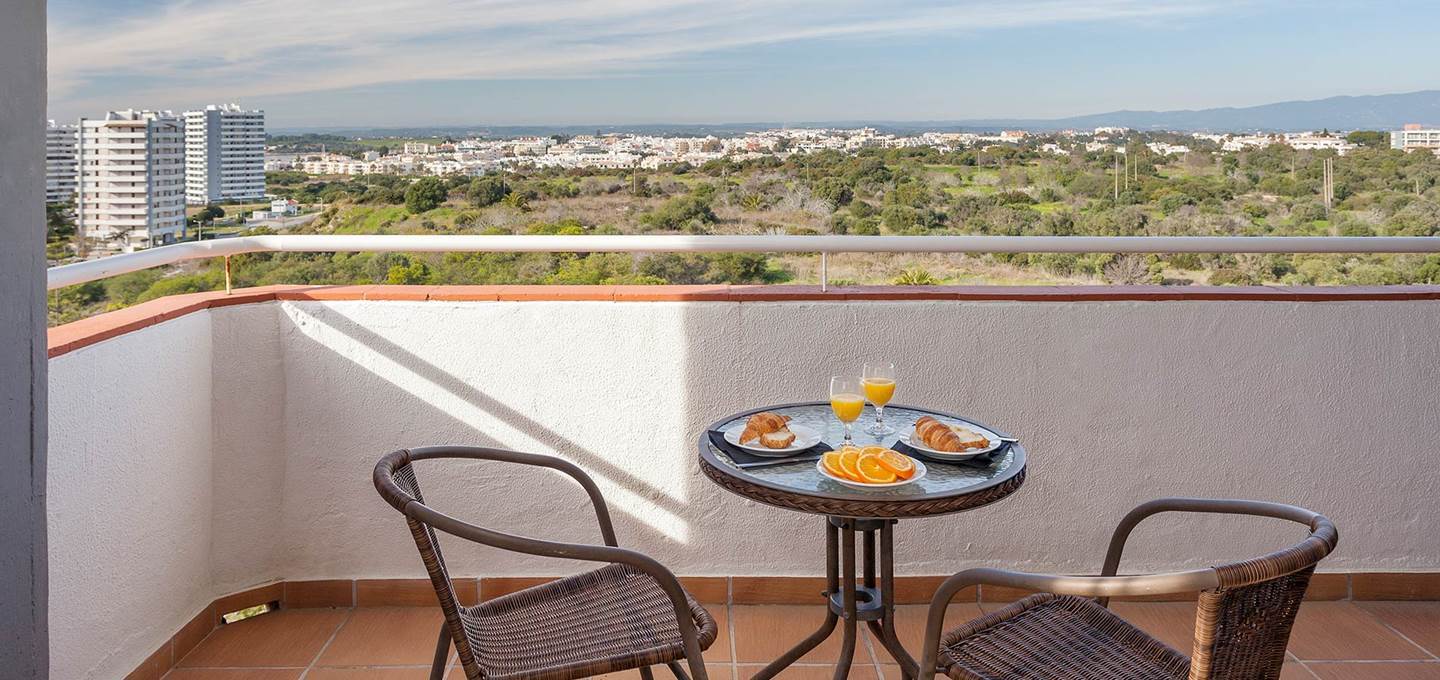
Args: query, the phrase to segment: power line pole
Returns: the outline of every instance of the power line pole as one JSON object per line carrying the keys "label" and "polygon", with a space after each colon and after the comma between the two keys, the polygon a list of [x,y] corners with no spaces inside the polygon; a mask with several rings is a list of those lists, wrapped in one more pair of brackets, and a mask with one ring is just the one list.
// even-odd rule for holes
{"label": "power line pole", "polygon": [[1130,174],[1130,155],[1128,147],[1124,156],[1124,188],[1128,193]]}
{"label": "power line pole", "polygon": [[1114,159],[1114,200],[1118,202],[1120,168],[1120,167],[1118,151]]}
{"label": "power line pole", "polygon": [[1323,196],[1327,218],[1329,217],[1333,204],[1334,195],[1333,186],[1333,158],[1327,158],[1324,160],[1323,171]]}

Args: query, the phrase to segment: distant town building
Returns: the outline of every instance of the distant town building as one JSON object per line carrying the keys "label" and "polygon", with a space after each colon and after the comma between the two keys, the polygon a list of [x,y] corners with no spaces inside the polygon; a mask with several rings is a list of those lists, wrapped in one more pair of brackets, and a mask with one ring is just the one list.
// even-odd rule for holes
{"label": "distant town building", "polygon": [[1146,144],[1147,148],[1153,153],[1161,155],[1182,155],[1190,152],[1190,147],[1183,145],[1179,145],[1162,142],[1152,142]]}
{"label": "distant town building", "polygon": [[511,147],[512,151],[515,155],[527,155],[544,154],[546,151],[555,141],[548,137],[533,137],[521,137],[509,143]]}
{"label": "distant town building", "polygon": [[101,248],[129,251],[174,242],[185,234],[185,129],[183,120],[170,112],[125,110],[109,112],[103,120],[81,119],[79,127],[78,162],[79,177],[76,204],[77,226],[84,238]]}
{"label": "distant town building", "polygon": [[78,139],[78,128],[74,125],[58,124],[52,120],[47,122],[46,153],[46,199],[48,203],[61,203],[73,201],[76,192],[78,169],[77,151]]}
{"label": "distant town building", "polygon": [[1434,152],[1440,151],[1440,129],[1426,128],[1419,124],[1406,124],[1402,130],[1391,132],[1391,148],[1409,152],[1419,149],[1425,149]]}
{"label": "distant town building", "polygon": [[202,110],[187,111],[184,115],[185,133],[185,170],[186,202],[194,206],[231,201],[251,201],[264,198],[266,194],[265,179],[265,120],[263,111],[243,110],[234,104],[221,106],[211,105]]}
{"label": "distant town building", "polygon": [[1264,148],[1276,142],[1279,138],[1267,135],[1244,135],[1242,136],[1232,136],[1222,143],[1222,150],[1229,152],[1236,152],[1254,148]]}
{"label": "distant town building", "polygon": [[1337,137],[1310,132],[1295,134],[1286,134],[1285,143],[1297,150],[1331,150],[1342,156],[1355,149],[1357,145],[1351,143],[1342,137]]}
{"label": "distant town building", "polygon": [[279,219],[298,214],[299,205],[296,201],[289,199],[275,199],[271,201],[269,210],[253,210],[249,219],[254,220],[262,220]]}
{"label": "distant town building", "polygon": [[408,154],[428,154],[437,152],[436,148],[433,144],[419,142],[408,142],[403,145],[403,153]]}

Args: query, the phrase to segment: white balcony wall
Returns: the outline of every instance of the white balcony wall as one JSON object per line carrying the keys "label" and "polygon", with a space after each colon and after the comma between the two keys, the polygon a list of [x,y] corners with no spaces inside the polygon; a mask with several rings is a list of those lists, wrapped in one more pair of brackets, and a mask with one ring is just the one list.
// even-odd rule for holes
{"label": "white balcony wall", "polygon": [[[828,375],[853,372],[868,358],[892,359],[901,370],[899,400],[965,413],[1021,436],[1031,451],[1031,478],[1011,499],[968,514],[902,522],[897,533],[899,575],[936,575],[980,564],[1083,574],[1097,570],[1113,522],[1137,502],[1168,495],[1259,498],[1300,504],[1331,515],[1341,530],[1341,545],[1322,570],[1440,570],[1440,526],[1433,524],[1440,476],[1430,445],[1440,437],[1435,385],[1440,384],[1440,304],[1432,302],[699,302],[354,302],[278,302],[219,308],[159,324],[52,360],[52,634],[59,677],[101,677],[130,668],[211,598],[274,579],[417,578],[425,574],[403,519],[374,492],[369,474],[377,458],[395,448],[446,443],[490,445],[566,456],[594,474],[610,501],[622,544],[652,554],[681,575],[815,575],[823,568],[820,519],[750,503],[715,488],[696,469],[695,438],[712,419],[759,403],[825,398]],[[418,469],[430,504],[488,527],[561,540],[599,540],[582,492],[558,476],[485,463],[442,469],[432,464]],[[1259,521],[1159,519],[1136,534],[1125,569],[1142,570],[1202,566],[1264,552],[1298,538],[1294,528]],[[449,541],[445,558],[457,576],[563,575],[580,565],[519,557]],[[104,644],[82,644],[100,621],[121,620],[132,625],[105,632]],[[99,602],[100,615],[80,615]]]}
{"label": "white balcony wall", "polygon": [[211,553],[215,540],[212,513],[234,514],[232,510],[216,506],[213,426],[211,317],[194,313],[72,352],[50,362],[50,390],[60,397],[50,403],[49,418],[52,452],[47,480],[49,545],[51,678],[122,678],[216,596],[216,569]]}

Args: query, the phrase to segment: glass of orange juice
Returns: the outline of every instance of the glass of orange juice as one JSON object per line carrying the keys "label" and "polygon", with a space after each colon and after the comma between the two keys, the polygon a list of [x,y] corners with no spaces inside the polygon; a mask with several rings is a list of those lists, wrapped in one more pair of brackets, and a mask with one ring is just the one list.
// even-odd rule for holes
{"label": "glass of orange juice", "polygon": [[865,430],[868,434],[879,436],[895,433],[895,428],[884,422],[883,414],[885,406],[892,400],[896,386],[894,363],[883,362],[868,362],[863,365],[862,376],[862,383],[865,396],[875,407],[876,421]]}
{"label": "glass of orange juice", "polygon": [[845,431],[843,445],[852,447],[853,443],[851,431],[852,423],[858,420],[863,410],[864,402],[860,378],[841,376],[833,376],[830,383],[830,396],[832,409],[835,415],[842,423]]}

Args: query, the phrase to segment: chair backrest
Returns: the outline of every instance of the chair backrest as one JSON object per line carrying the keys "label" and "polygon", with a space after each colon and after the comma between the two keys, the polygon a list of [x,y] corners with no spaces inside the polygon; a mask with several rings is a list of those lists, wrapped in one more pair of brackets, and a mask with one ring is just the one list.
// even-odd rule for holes
{"label": "chair backrest", "polygon": [[1299,544],[1259,558],[1214,567],[1220,584],[1217,589],[1201,592],[1198,602],[1190,680],[1271,679],[1279,677],[1292,627],[1312,574],[1318,562],[1333,550],[1338,540],[1336,528],[1326,517],[1306,511],[1308,517],[1267,511],[1238,513],[1275,517],[1309,524],[1312,534]]}
{"label": "chair backrest", "polygon": [[375,485],[381,496],[391,505],[406,515],[407,522],[438,599],[449,630],[463,668],[468,670],[478,668],[464,628],[459,601],[446,565],[434,528],[418,519],[407,509],[411,503],[425,504],[418,478],[411,463],[411,450],[401,450],[387,455],[377,464],[374,474]]}

